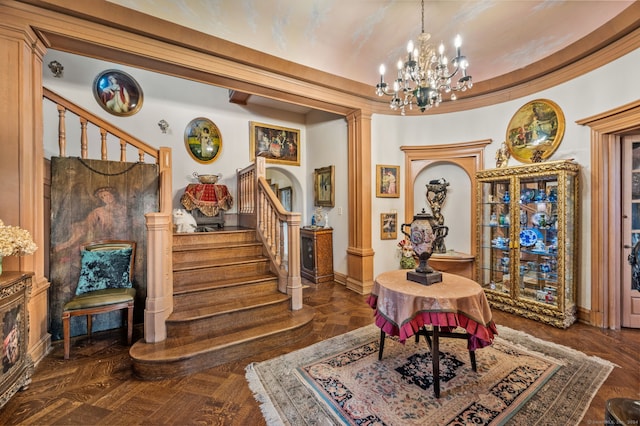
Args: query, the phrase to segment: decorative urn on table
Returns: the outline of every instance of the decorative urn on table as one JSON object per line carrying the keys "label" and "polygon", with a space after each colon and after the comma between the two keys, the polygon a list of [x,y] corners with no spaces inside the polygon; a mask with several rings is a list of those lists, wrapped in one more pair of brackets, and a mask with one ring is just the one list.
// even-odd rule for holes
{"label": "decorative urn on table", "polygon": [[[419,264],[415,271],[411,271],[407,272],[407,279],[416,282],[427,285],[442,281],[442,273],[433,270],[428,264],[428,260],[432,254],[433,248],[438,242],[446,237],[448,233],[448,227],[443,225],[438,225],[434,216],[426,213],[423,208],[421,213],[415,215],[412,222],[401,226],[402,233],[408,237],[419,260]],[[409,228],[409,233],[404,229]]]}

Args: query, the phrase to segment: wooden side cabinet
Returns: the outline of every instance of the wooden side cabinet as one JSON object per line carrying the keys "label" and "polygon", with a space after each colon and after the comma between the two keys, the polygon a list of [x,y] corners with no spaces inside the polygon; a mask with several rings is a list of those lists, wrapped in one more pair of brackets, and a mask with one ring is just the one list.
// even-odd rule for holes
{"label": "wooden side cabinet", "polygon": [[315,283],[320,283],[334,280],[333,260],[332,233],[332,228],[301,228],[300,232],[301,238],[301,276]]}
{"label": "wooden side cabinet", "polygon": [[4,406],[13,395],[21,389],[26,389],[30,383],[33,370],[33,363],[28,353],[29,326],[28,309],[28,301],[31,290],[32,273],[5,271],[0,276],[0,330],[2,334],[2,370],[0,378],[0,408]]}

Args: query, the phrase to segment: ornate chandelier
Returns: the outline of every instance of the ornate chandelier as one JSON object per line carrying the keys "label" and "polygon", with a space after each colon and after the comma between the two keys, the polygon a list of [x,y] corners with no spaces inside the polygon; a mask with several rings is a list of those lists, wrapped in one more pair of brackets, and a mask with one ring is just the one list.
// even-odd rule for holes
{"label": "ornate chandelier", "polygon": [[[422,31],[418,38],[418,47],[414,48],[413,40],[408,42],[407,49],[408,55],[405,62],[398,61],[397,79],[393,83],[391,91],[384,80],[385,68],[384,64],[380,66],[380,81],[376,86],[376,95],[381,96],[385,95],[391,96],[390,107],[394,110],[399,110],[403,116],[407,105],[411,111],[415,102],[421,112],[439,105],[442,101],[442,93],[451,93],[450,100],[457,100],[456,92],[470,90],[473,84],[471,76],[467,74],[468,62],[465,56],[461,55],[461,37],[457,34],[455,41],[456,55],[450,62],[453,69],[449,69],[449,62],[445,54],[445,49],[442,42],[436,52],[433,45],[428,42],[431,36],[424,31],[424,0],[422,0]],[[453,86],[452,78],[461,71],[461,76]]]}

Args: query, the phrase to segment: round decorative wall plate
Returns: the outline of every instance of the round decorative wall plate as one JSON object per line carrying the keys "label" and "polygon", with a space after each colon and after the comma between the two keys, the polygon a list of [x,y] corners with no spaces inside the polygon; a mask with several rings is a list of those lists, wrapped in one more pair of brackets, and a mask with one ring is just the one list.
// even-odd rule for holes
{"label": "round decorative wall plate", "polygon": [[143,102],[143,96],[142,89],[134,78],[128,74],[122,71],[113,69],[102,71],[95,79],[93,85],[93,91],[94,97],[100,106],[109,113],[119,116],[129,116],[138,112],[142,106]]}
{"label": "round decorative wall plate", "polygon": [[200,117],[192,120],[186,127],[184,134],[185,143],[187,150],[193,159],[200,163],[206,164],[215,161],[222,151],[222,138],[219,130],[215,124],[209,119]]}
{"label": "round decorative wall plate", "polygon": [[517,160],[524,163],[539,162],[548,158],[555,152],[563,138],[565,127],[565,119],[562,111],[559,106],[550,100],[538,99],[529,102],[520,108],[514,115],[509,123],[506,134],[506,144],[512,156]]}

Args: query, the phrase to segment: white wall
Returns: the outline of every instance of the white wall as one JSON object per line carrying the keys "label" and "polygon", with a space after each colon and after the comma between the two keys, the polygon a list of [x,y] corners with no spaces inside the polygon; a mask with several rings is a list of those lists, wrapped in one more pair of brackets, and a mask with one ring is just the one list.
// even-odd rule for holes
{"label": "white wall", "polygon": [[306,208],[303,220],[303,225],[309,225],[311,221],[311,216],[314,212],[313,174],[315,169],[335,165],[335,203],[333,208],[323,207],[328,213],[329,221],[329,226],[333,228],[333,239],[334,271],[347,275],[347,262],[346,251],[348,246],[348,147],[347,122],[345,118],[324,112],[315,111],[308,114],[306,124],[308,138],[306,188],[307,200]]}
{"label": "white wall", "polygon": [[[58,51],[50,50],[43,60],[43,74],[44,86],[154,147],[168,147],[172,148],[173,172],[174,208],[181,207],[179,200],[186,185],[198,181],[191,175],[195,172],[202,174],[223,173],[221,183],[227,185],[234,198],[237,194],[235,171],[250,164],[249,135],[249,121],[256,121],[286,127],[299,129],[303,147],[300,166],[274,165],[268,164],[286,172],[300,187],[304,187],[306,158],[304,146],[307,142],[304,115],[257,106],[249,107],[228,103],[228,90],[208,85]],[[118,69],[131,75],[141,86],[144,96],[142,108],[134,115],[126,117],[115,116],[102,109],[93,97],[92,89],[95,76],[108,69]],[[216,160],[209,164],[198,163],[188,153],[184,139],[184,131],[190,121],[199,117],[209,118],[218,128],[222,137],[222,151]],[[52,103],[44,102],[44,134],[45,154],[47,158],[58,155],[57,132],[57,113]],[[78,121],[67,113],[66,123],[67,139],[67,156],[80,156],[80,128]],[[63,78],[54,78],[46,65],[54,59],[64,65]],[[109,160],[119,160],[119,147],[117,139],[109,139]],[[166,120],[170,126],[165,135],[157,124],[162,119]],[[90,140],[100,141],[97,129],[90,129]],[[90,152],[91,158],[99,158],[99,143]],[[137,153],[132,150],[127,156],[127,161],[137,161]],[[235,204],[229,213],[237,213]]]}
{"label": "white wall", "polygon": [[[228,103],[226,90],[128,67],[113,64],[50,50],[44,60],[44,85],[154,146],[168,146],[173,148],[175,207],[183,186],[192,181],[191,173],[224,173],[223,181],[235,193],[235,169],[249,163],[249,120],[301,129],[301,167],[271,165],[301,188],[294,193],[296,209],[302,213],[303,224],[309,224],[314,209],[312,179],[314,168],[336,165],[335,208],[328,209],[330,226],[334,228],[334,270],[346,274],[348,185],[347,167],[347,124],[344,118],[317,111],[304,116],[288,112],[256,107],[249,108]],[[495,152],[504,140],[508,123],[515,112],[528,101],[539,98],[549,99],[557,103],[564,112],[566,123],[564,139],[551,160],[572,158],[582,165],[581,184],[582,231],[580,269],[581,281],[578,286],[578,305],[590,309],[590,203],[590,129],[574,123],[579,120],[637,100],[640,92],[640,79],[636,77],[640,54],[640,49],[581,77],[534,95],[471,111],[423,116],[375,115],[372,120],[372,178],[371,187],[375,189],[375,164],[404,165],[404,155],[399,147],[403,145],[435,145],[489,139],[494,140],[485,151],[485,168],[495,168]],[[109,68],[120,69],[132,75],[142,86],[144,93],[144,106],[135,116],[117,117],[106,112],[94,101],[91,89],[95,75]],[[470,243],[455,234],[465,232],[458,224],[470,221],[458,206],[469,202],[466,185],[458,171],[440,165],[435,169],[423,172],[425,181],[443,176],[450,181],[449,195],[443,209],[446,223],[452,228],[446,242],[448,247],[467,252]],[[223,153],[212,165],[200,165],[189,156],[184,145],[183,132],[188,122],[197,117],[207,117],[219,127],[223,137]],[[374,274],[399,267],[396,252],[397,240],[380,240],[379,218],[381,213],[397,211],[399,219],[404,218],[404,182],[400,183],[400,198],[377,198],[372,193],[372,245],[375,252]],[[54,108],[45,106],[45,151],[47,156],[57,155],[57,114]],[[46,65],[55,58],[65,66],[63,79],[53,78]],[[78,139],[78,125],[67,120],[68,143]],[[160,119],[166,119],[171,126],[168,134],[162,134],[157,124]],[[79,151],[72,151],[69,147],[67,154],[77,156]],[[421,181],[416,192],[425,191]],[[118,150],[112,148],[111,153],[116,155]],[[509,165],[518,164],[512,158]]]}
{"label": "white wall", "polygon": [[[565,135],[559,147],[549,160],[555,160],[572,158],[582,165],[581,182],[581,198],[582,230],[580,268],[580,282],[578,286],[578,305],[590,309],[590,246],[591,210],[590,128],[576,125],[576,121],[638,100],[640,92],[640,81],[637,77],[637,66],[640,62],[640,49],[576,79],[534,95],[471,111],[438,115],[403,117],[399,116],[377,115],[373,116],[372,142],[374,146],[372,163],[395,164],[405,164],[399,146],[404,145],[435,145],[489,139],[494,140],[485,150],[485,168],[495,168],[495,152],[505,139],[507,126],[514,113],[528,101],[539,98],[549,99],[557,103],[564,112],[566,123]],[[395,241],[378,241],[374,240],[376,252],[375,274],[395,266],[388,259],[395,248]],[[395,208],[401,213],[404,203],[404,190],[400,199],[373,199],[374,217],[380,212]],[[445,206],[457,205],[458,201],[450,203],[453,196],[446,201]],[[455,188],[458,182],[452,178],[450,188]],[[448,172],[441,170],[443,176],[449,180]],[[509,165],[519,164],[514,159],[510,159]],[[442,210],[447,222],[449,213]],[[384,259],[380,259],[380,253],[385,253]]]}

